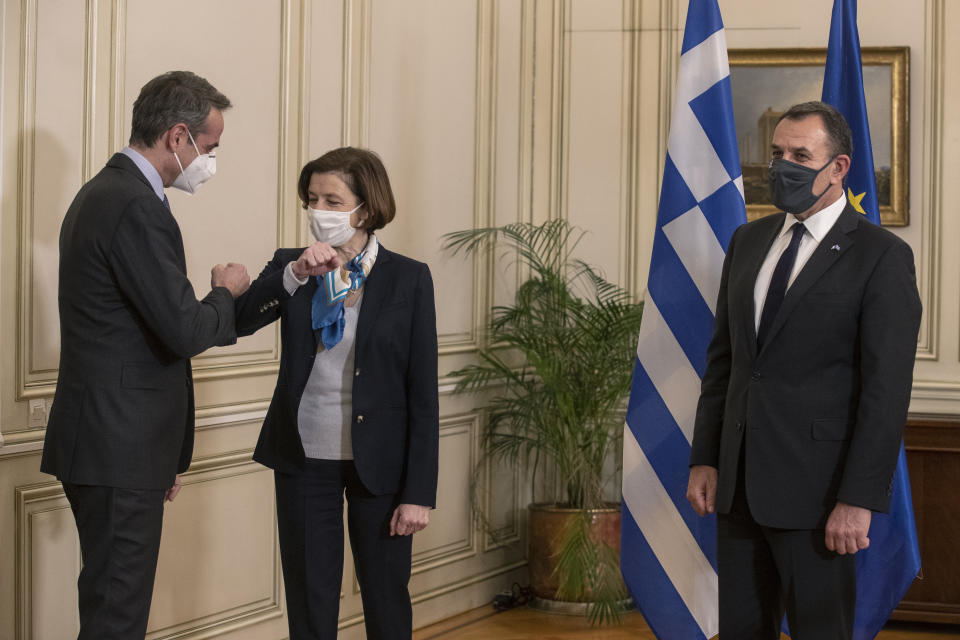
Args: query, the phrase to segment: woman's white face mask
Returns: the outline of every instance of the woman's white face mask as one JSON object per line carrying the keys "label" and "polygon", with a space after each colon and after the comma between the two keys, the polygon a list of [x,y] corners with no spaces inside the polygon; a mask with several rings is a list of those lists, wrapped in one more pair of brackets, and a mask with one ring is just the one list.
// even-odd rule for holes
{"label": "woman's white face mask", "polygon": [[320,242],[325,242],[334,247],[344,246],[353,236],[357,229],[352,226],[350,222],[351,215],[364,205],[360,203],[353,210],[345,212],[308,208],[308,213],[310,217],[310,229],[316,240]]}

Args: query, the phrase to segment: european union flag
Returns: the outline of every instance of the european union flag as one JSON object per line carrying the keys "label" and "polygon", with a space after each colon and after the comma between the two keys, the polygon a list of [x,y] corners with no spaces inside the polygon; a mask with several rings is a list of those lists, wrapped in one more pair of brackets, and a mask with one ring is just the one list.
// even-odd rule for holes
{"label": "european union flag", "polygon": [[[889,515],[874,514],[869,534],[870,547],[857,553],[857,597],[854,640],[870,640],[874,638],[902,598],[920,569],[920,559],[905,452],[902,443],[893,482]],[[872,222],[880,224],[872,150],[863,87],[860,45],[856,19],[856,0],[834,0],[823,88],[822,101],[833,105],[846,117],[852,131],[854,151],[850,170],[846,179],[847,197],[851,204]]]}
{"label": "european union flag", "polygon": [[880,221],[871,141],[863,85],[861,54],[856,18],[857,14],[856,0],[834,0],[822,95],[822,101],[836,107],[845,117],[852,131],[853,143],[853,155],[850,169],[846,179],[847,197],[854,208],[872,222],[879,225]]}

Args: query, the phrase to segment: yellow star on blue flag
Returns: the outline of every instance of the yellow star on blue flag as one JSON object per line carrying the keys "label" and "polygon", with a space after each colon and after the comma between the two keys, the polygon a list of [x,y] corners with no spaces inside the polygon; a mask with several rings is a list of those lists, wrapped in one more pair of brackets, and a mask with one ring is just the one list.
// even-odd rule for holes
{"label": "yellow star on blue flag", "polygon": [[859,213],[863,215],[868,215],[864,209],[861,204],[861,201],[867,193],[865,192],[855,195],[849,187],[847,189],[847,197],[849,202],[854,209]]}

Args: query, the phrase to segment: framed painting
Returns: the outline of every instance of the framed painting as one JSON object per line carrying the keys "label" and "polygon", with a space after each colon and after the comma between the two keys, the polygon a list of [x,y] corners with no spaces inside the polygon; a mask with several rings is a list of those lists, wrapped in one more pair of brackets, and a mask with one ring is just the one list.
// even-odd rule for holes
{"label": "framed painting", "polygon": [[[770,158],[772,134],[779,116],[792,104],[820,99],[827,49],[805,49],[732,49],[728,51],[732,94],[748,217],[754,219],[775,211],[769,200],[767,185],[767,169]],[[865,47],[861,51],[865,94],[870,129],[881,221],[887,226],[905,226],[909,223],[908,200],[908,127],[908,87],[909,47]]]}

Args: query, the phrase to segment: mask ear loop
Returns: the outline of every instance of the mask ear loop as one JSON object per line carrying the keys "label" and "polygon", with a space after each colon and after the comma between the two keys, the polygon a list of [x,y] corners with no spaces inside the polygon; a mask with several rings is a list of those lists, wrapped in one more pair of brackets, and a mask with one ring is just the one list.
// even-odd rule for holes
{"label": "mask ear loop", "polygon": [[[814,180],[825,170],[829,167],[836,161],[837,155],[835,155],[822,167],[818,170]],[[820,194],[816,194],[815,196],[818,200],[830,189],[830,184],[828,184]],[[813,194],[812,189],[811,190],[811,194]],[[812,188],[812,182],[811,185]]]}
{"label": "mask ear loop", "polygon": [[202,155],[199,151],[199,149],[191,133],[188,127],[188,130],[187,128],[189,138],[198,156]]}
{"label": "mask ear loop", "polygon": [[[366,218],[361,216],[358,212],[358,221],[361,226],[355,227],[352,228],[366,231],[365,226]],[[361,201],[354,209],[349,212],[350,216],[364,206],[365,202]],[[351,227],[353,226],[351,222]]]}
{"label": "mask ear loop", "polygon": [[[198,157],[201,155],[194,139],[188,127],[187,129],[188,136],[197,153]],[[184,168],[182,164],[176,151],[173,151],[178,164],[181,174],[184,172]]]}

